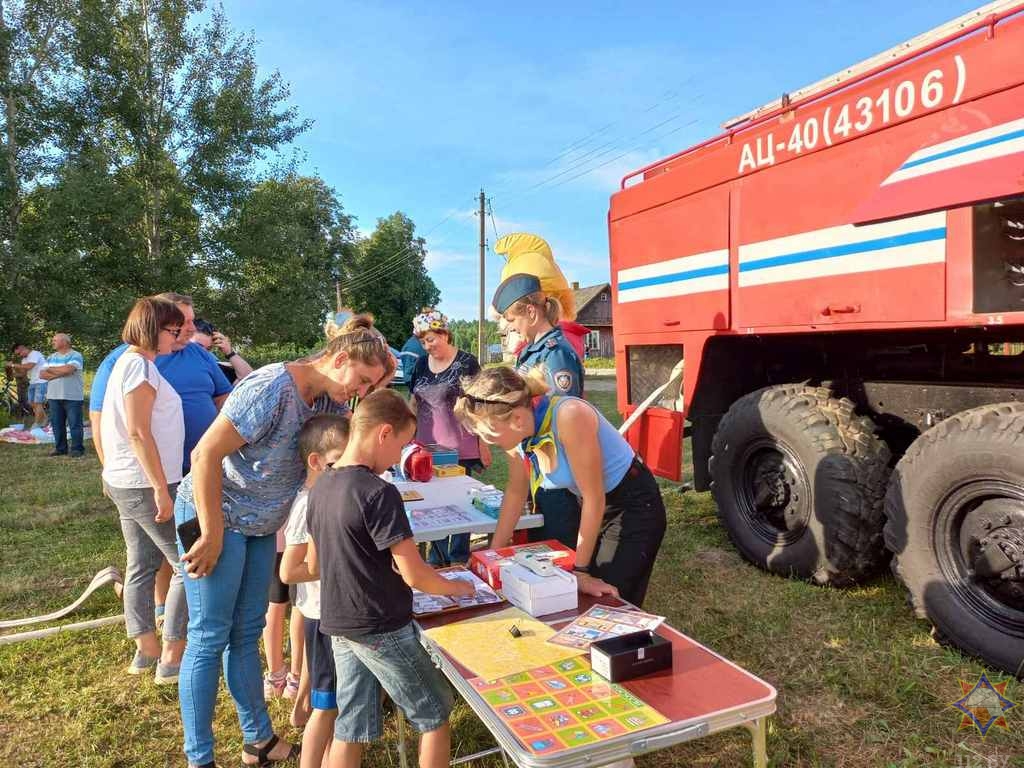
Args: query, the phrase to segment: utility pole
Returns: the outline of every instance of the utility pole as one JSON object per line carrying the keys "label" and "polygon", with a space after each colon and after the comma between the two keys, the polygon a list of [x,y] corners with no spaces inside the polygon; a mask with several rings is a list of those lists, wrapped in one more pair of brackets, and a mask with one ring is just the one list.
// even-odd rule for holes
{"label": "utility pole", "polygon": [[479,227],[479,312],[478,335],[478,360],[482,366],[486,361],[484,350],[485,291],[485,259],[486,249],[485,226],[485,208],[486,200],[483,188],[481,188],[479,198]]}

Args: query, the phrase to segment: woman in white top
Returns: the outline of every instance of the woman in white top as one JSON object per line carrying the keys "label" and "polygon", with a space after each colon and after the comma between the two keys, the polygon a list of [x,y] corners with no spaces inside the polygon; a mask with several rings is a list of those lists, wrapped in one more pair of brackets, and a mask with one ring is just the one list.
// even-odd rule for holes
{"label": "woman in white top", "polygon": [[[127,635],[136,641],[137,650],[127,672],[140,675],[155,667],[157,684],[176,684],[185,641],[188,616],[177,549],[173,516],[173,498],[182,476],[184,424],[180,397],[161,375],[154,362],[157,355],[169,354],[185,320],[181,312],[173,302],[154,296],[137,300],[122,330],[122,340],[130,345],[113,367],[104,398],[100,432],[105,456],[102,475],[105,491],[117,507],[127,550],[127,567],[124,588],[124,601]],[[165,558],[175,568],[166,602],[162,647],[156,636],[153,583]]]}

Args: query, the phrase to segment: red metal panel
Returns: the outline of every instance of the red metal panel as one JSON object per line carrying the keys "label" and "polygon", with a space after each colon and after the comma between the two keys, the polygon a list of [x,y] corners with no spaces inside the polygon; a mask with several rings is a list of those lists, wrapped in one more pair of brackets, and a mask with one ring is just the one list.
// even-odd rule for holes
{"label": "red metal panel", "polygon": [[638,331],[669,331],[683,327],[691,329],[725,329],[729,327],[728,268],[728,190],[723,187],[669,203],[611,223],[609,230],[614,305],[613,318],[616,334]]}
{"label": "red metal panel", "polygon": [[[661,408],[652,407],[643,413],[636,423],[630,427],[626,435],[627,441],[641,457],[654,474],[675,481],[681,480],[681,472],[683,453],[683,427],[684,419],[682,413]],[[625,412],[626,419],[636,410],[636,405],[628,405]]]}
{"label": "red metal panel", "polygon": [[1024,151],[931,174],[901,183],[885,185],[854,214],[857,223],[888,219],[926,211],[937,210],[1024,193]]}
{"label": "red metal panel", "polygon": [[929,312],[936,319],[942,319],[945,290],[945,274],[941,265],[922,265],[878,272],[868,272],[829,278],[807,279],[792,283],[780,283],[743,289],[741,293],[745,320],[753,326],[761,324],[776,326],[825,326],[850,323],[873,322],[888,323],[926,319]]}

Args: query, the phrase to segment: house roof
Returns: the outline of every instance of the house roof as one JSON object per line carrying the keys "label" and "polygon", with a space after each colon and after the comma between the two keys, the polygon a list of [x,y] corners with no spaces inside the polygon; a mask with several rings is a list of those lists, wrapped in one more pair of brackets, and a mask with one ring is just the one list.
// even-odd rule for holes
{"label": "house roof", "polygon": [[574,290],[575,302],[577,314],[581,313],[586,307],[590,303],[594,300],[605,290],[610,290],[610,283],[603,283]]}

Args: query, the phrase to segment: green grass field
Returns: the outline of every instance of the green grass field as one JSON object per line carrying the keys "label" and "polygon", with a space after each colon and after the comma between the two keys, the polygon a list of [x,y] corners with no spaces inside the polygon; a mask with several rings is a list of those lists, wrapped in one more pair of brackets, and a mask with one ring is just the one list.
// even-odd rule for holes
{"label": "green grass field", "polygon": [[[993,728],[984,742],[975,730],[958,731],[959,715],[949,704],[962,695],[958,680],[976,681],[985,667],[931,641],[928,625],[912,618],[900,586],[887,575],[856,589],[837,591],[770,576],[743,562],[728,543],[708,494],[680,493],[675,485],[663,485],[670,526],[657,563],[646,609],[668,616],[668,622],[773,684],[779,691],[778,712],[770,722],[768,748],[772,766],[983,768],[1024,765],[1024,705],[1007,713],[1008,730]],[[0,757],[4,766],[55,767],[184,766],[176,693],[122,673],[133,651],[120,626],[114,626],[0,647]],[[0,444],[0,619],[43,613],[74,600],[96,570],[108,565],[124,566],[123,546],[113,507],[101,494],[97,461],[44,458],[48,449]],[[739,729],[637,759],[641,767],[750,765],[749,737]],[[464,755],[493,745],[492,739],[466,706],[460,704],[453,718],[455,755]],[[241,738],[229,697],[223,690],[217,711],[218,764],[237,764]],[[74,620],[119,614],[120,606],[111,590],[95,595]],[[368,751],[367,766],[397,766],[393,720],[389,722],[388,738]],[[293,738],[300,735],[287,727],[288,701],[270,703],[275,724]],[[614,393],[596,392],[592,399],[610,416],[614,410]],[[1006,696],[1024,702],[1024,687],[1011,681]],[[485,478],[500,483],[505,471],[500,459]],[[988,672],[994,682],[1005,676]]]}

